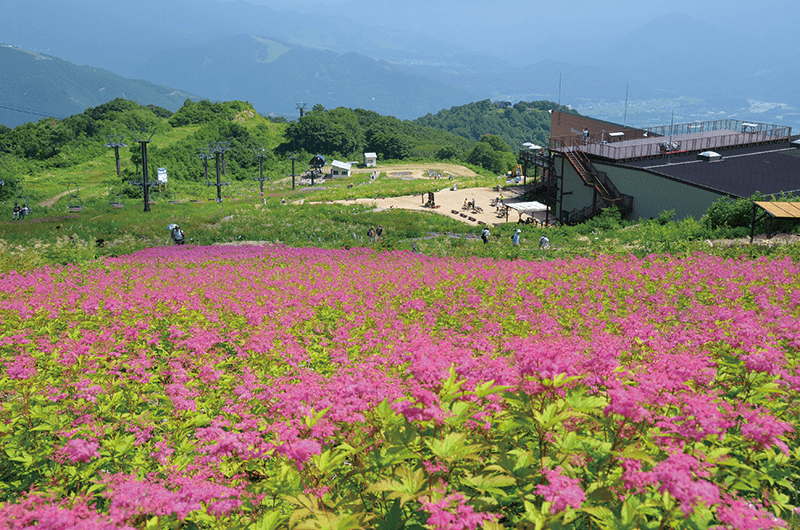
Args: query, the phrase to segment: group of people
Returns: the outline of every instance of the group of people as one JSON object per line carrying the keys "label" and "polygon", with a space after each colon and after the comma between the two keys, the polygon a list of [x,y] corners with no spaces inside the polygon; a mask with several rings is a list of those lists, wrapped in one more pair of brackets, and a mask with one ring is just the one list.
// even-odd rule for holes
{"label": "group of people", "polygon": [[[512,245],[515,247],[519,247],[521,234],[521,229],[517,229],[511,237]],[[542,235],[539,240],[539,249],[549,249],[549,237]],[[489,240],[490,234],[488,227],[483,227],[481,234],[481,238],[484,244],[487,244]]]}
{"label": "group of people", "polygon": [[[521,229],[517,229],[511,237],[512,244],[514,247],[518,247],[520,242],[521,233]],[[490,234],[488,227],[483,227],[481,234],[481,238],[484,244],[487,244],[489,240]]]}
{"label": "group of people", "polygon": [[382,241],[383,229],[379,224],[377,228],[369,227],[367,234],[371,243],[373,243],[377,240],[378,241]]}
{"label": "group of people", "polygon": [[24,219],[27,214],[29,213],[29,209],[27,205],[21,206],[16,202],[12,210],[12,220],[20,220]]}

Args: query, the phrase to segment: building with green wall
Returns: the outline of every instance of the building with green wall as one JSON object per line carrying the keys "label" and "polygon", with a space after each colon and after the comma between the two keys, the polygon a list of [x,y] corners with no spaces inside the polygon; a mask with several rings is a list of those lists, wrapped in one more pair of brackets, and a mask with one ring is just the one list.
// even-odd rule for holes
{"label": "building with green wall", "polygon": [[552,200],[556,219],[566,223],[577,223],[596,215],[608,206],[617,205],[627,219],[655,218],[665,211],[673,210],[677,218],[700,218],[715,201],[722,197],[749,197],[758,192],[768,196],[800,192],[800,150],[792,140],[790,127],[733,120],[691,123],[640,129],[553,111],[551,115],[551,137],[548,149],[549,162],[545,175],[553,184]]}

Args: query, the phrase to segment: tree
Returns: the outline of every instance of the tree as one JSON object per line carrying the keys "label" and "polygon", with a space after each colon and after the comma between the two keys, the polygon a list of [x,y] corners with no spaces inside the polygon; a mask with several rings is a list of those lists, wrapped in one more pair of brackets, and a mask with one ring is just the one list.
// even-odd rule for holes
{"label": "tree", "polygon": [[373,136],[369,147],[381,156],[383,160],[390,159],[399,160],[407,158],[411,156],[413,152],[413,145],[411,140],[404,135],[399,134],[379,132]]}
{"label": "tree", "polygon": [[511,149],[505,141],[499,136],[490,134],[487,134],[481,137],[480,141],[489,143],[495,151],[506,152],[511,152]]}
{"label": "tree", "polygon": [[491,170],[494,165],[496,154],[496,152],[488,142],[478,142],[468,156],[467,161],[472,164],[480,166]]}
{"label": "tree", "polygon": [[363,149],[364,142],[362,129],[355,114],[352,110],[341,108],[334,109],[330,111],[322,110],[317,110],[315,104],[315,109],[307,113],[297,121],[290,123],[287,129],[287,135],[300,148],[308,152],[330,154],[338,153],[344,156],[354,155]]}

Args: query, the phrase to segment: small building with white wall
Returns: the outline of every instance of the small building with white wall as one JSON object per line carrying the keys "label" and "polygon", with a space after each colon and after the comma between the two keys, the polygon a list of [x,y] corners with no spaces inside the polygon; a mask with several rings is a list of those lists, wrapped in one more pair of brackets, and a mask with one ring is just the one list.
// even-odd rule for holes
{"label": "small building with white wall", "polygon": [[368,153],[364,153],[364,163],[366,167],[376,167],[377,165],[377,154],[373,152],[366,152]]}
{"label": "small building with white wall", "polygon": [[334,160],[331,164],[331,177],[338,177],[351,176],[351,170],[352,164],[345,162]]}

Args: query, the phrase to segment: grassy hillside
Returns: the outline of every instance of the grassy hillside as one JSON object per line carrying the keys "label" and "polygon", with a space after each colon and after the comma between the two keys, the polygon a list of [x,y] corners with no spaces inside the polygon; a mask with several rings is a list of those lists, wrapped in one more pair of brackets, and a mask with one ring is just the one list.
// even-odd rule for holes
{"label": "grassy hillside", "polygon": [[[166,225],[179,222],[193,245],[249,242],[334,248],[366,245],[366,227],[382,224],[387,231],[380,249],[417,249],[423,253],[469,257],[545,259],[603,254],[630,254],[712,252],[727,255],[787,254],[797,258],[797,246],[713,246],[708,239],[746,236],[750,231],[737,220],[752,207],[747,201],[714,205],[707,219],[672,222],[668,211],[661,218],[636,225],[625,224],[612,211],[579,227],[541,228],[526,226],[521,250],[512,248],[507,241],[517,224],[493,227],[493,245],[482,245],[474,228],[446,216],[398,210],[382,211],[348,202],[352,199],[415,195],[456,185],[461,189],[494,187],[498,182],[496,174],[463,160],[449,162],[469,169],[454,173],[453,180],[387,178],[393,167],[404,171],[413,166],[423,172],[442,163],[429,153],[451,152],[469,159],[468,147],[487,149],[496,142],[475,142],[449,133],[365,111],[315,109],[293,124],[263,118],[247,103],[186,102],[177,113],[117,99],[64,120],[46,120],[0,131],[0,206],[8,215],[0,222],[0,270],[25,270],[46,264],[82,263],[99,257],[124,254],[143,248],[170,244]],[[381,161],[376,180],[363,170],[348,178],[311,182],[301,178],[314,151],[296,150],[294,187],[288,154],[297,141],[340,130],[347,123],[355,148],[343,154],[356,154],[379,139],[388,146],[409,147],[411,157]],[[128,182],[141,180],[140,147],[130,130],[154,133],[148,146],[148,173],[154,181],[159,167],[168,167],[169,184],[152,189],[150,211],[145,213],[141,190]],[[207,185],[199,152],[213,142],[227,142],[225,185],[221,189],[222,203],[216,202],[217,187]],[[109,135],[123,135],[128,146],[120,149],[122,178],[117,177],[113,150],[105,146]],[[28,202],[33,213],[23,221],[10,220],[14,202]],[[264,198],[259,192],[257,151],[264,148]],[[541,235],[549,236],[552,248],[542,253],[536,244]],[[210,181],[215,182],[215,162],[210,161]]]}

